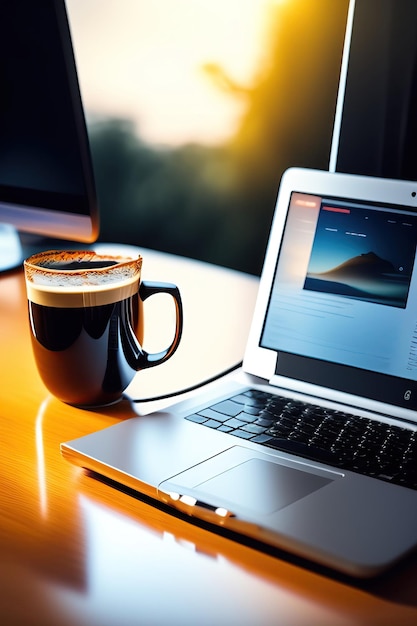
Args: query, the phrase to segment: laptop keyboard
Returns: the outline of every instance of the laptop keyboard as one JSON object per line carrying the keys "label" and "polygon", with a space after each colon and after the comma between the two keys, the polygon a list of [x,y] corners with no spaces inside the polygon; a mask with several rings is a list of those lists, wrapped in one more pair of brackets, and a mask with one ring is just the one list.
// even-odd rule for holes
{"label": "laptop keyboard", "polygon": [[274,449],[298,455],[308,459],[326,463],[343,470],[350,470],[417,490],[417,432],[398,426],[394,426],[352,414],[278,396],[258,390],[249,390],[191,415],[186,419]]}

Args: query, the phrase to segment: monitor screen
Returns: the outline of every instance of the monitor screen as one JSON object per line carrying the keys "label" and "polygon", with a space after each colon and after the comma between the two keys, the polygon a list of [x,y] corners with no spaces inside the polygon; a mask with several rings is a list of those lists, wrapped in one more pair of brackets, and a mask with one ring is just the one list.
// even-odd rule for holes
{"label": "monitor screen", "polygon": [[330,163],[330,171],[377,176],[387,178],[417,180],[417,148],[417,3],[413,0],[350,0],[349,11]]}
{"label": "monitor screen", "polygon": [[96,240],[98,229],[98,214],[90,152],[71,39],[64,0],[3,0],[0,5],[0,222],[12,225],[20,231],[78,241],[90,242]]}

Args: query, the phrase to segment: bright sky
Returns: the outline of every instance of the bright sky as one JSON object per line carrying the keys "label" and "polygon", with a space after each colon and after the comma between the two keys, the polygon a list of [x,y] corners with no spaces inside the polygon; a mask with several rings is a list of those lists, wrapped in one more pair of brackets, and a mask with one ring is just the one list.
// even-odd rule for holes
{"label": "bright sky", "polygon": [[216,87],[202,68],[206,63],[215,63],[221,66],[233,80],[249,85],[263,54],[262,42],[266,32],[267,6],[278,0],[66,0],[84,104],[87,113],[129,118],[133,120],[141,137],[150,142],[175,145],[188,141],[198,141],[211,144],[220,142],[233,133],[245,108],[244,100],[232,97]]}

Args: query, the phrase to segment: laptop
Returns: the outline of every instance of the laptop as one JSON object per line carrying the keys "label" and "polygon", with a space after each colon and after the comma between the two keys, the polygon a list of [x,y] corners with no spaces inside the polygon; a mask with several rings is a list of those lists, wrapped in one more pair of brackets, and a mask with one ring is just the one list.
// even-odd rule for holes
{"label": "laptop", "polygon": [[241,370],[162,411],[131,418],[95,433],[60,445],[63,456],[73,463],[212,525],[261,542],[354,577],[375,577],[414,550],[417,543],[417,187],[415,183],[296,168],[286,170],[281,181],[255,309]]}

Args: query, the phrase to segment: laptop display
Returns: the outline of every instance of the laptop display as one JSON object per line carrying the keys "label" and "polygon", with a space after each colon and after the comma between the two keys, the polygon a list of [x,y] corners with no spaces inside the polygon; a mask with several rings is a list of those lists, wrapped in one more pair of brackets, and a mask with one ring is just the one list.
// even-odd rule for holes
{"label": "laptop display", "polygon": [[[363,394],[363,375],[373,378],[374,385],[367,385],[369,398],[379,391],[378,378],[372,373],[401,378],[400,388],[416,390],[417,370],[417,316],[413,302],[417,302],[417,275],[413,275],[417,238],[417,215],[408,208],[382,203],[374,203],[292,192],[260,346],[279,351],[276,374],[286,374],[286,365],[290,359],[301,372],[307,367],[300,367],[302,358],[317,360],[314,368],[308,363],[309,369],[314,370],[314,383],[328,385],[328,363],[350,367],[339,371],[339,389],[355,393],[355,378],[361,379],[358,388]],[[410,406],[402,394],[398,394],[398,381],[392,382],[384,401]]]}

